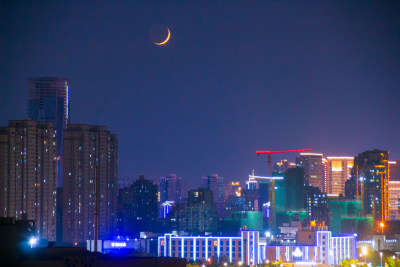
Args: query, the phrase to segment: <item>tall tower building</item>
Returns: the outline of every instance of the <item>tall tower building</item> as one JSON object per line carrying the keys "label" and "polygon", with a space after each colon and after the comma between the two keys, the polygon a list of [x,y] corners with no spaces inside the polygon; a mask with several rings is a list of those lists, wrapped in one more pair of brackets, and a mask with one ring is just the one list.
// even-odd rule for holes
{"label": "tall tower building", "polygon": [[[62,157],[63,147],[63,133],[66,126],[69,122],[70,113],[69,102],[69,82],[67,79],[50,77],[42,77],[38,78],[29,78],[28,81],[29,92],[28,111],[28,116],[31,120],[53,122],[57,135],[57,156]],[[57,187],[62,187],[62,160],[58,160],[58,168]]]}
{"label": "tall tower building", "polygon": [[300,167],[304,169],[305,179],[306,184],[314,187],[318,187],[322,192],[324,189],[324,181],[323,183],[324,175],[324,168],[322,160],[323,156],[323,154],[311,153],[300,153],[300,156],[296,158],[296,161],[297,167]]}
{"label": "tall tower building", "polygon": [[2,217],[13,217],[17,219],[21,219],[26,216],[27,219],[36,221],[37,234],[42,238],[52,241],[56,240],[56,184],[57,158],[56,149],[57,143],[56,136],[56,132],[51,122],[39,122],[27,120],[13,120],[9,122],[9,127],[0,127],[0,208]]}
{"label": "tall tower building", "polygon": [[351,170],[354,164],[354,157],[327,157],[325,164],[325,178],[324,182],[325,190],[324,190],[327,194],[339,196],[341,194],[345,195],[345,184],[348,179],[351,178]]}
{"label": "tall tower building", "polygon": [[376,221],[384,221],[389,220],[389,203],[388,186],[389,176],[388,151],[376,150],[366,151],[355,156],[354,163],[355,171],[354,171],[356,187],[356,193],[357,199],[361,199],[362,203],[362,208],[365,215],[373,215]]}
{"label": "tall tower building", "polygon": [[66,129],[64,135],[64,168],[63,237],[63,241],[75,243],[83,242],[94,238],[95,177],[95,169],[97,169],[97,183],[99,204],[98,235],[99,239],[107,239],[113,236],[116,227],[117,183],[117,140],[116,135],[112,134],[108,131],[106,126],[95,126],[79,124],[70,124]]}
{"label": "tall tower building", "polygon": [[[66,125],[68,125],[70,117],[69,98],[69,81],[63,78],[49,77],[28,78],[28,93],[29,97],[28,104],[28,116],[31,120],[40,121],[53,122],[56,131],[57,145],[57,202],[62,203],[63,201],[63,159],[63,136]],[[61,242],[62,234],[62,212],[63,205],[57,205],[57,242]]]}

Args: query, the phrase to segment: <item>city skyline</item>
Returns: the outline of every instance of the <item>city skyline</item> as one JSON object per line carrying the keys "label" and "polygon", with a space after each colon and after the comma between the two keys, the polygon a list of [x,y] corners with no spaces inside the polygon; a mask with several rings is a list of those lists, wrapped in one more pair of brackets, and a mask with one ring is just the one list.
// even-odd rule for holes
{"label": "city skyline", "polygon": [[[316,2],[311,6],[296,4],[289,6],[275,2],[245,6],[249,12],[242,14],[243,4],[222,5],[162,3],[139,4],[127,3],[105,4],[100,8],[89,2],[82,4],[67,3],[56,5],[26,3],[18,7],[13,3],[2,4],[2,25],[9,25],[1,28],[4,55],[0,65],[1,73],[0,124],[6,126],[9,120],[21,120],[26,117],[27,89],[27,78],[47,76],[68,78],[70,83],[71,124],[88,123],[95,125],[107,125],[112,132],[117,134],[119,142],[119,177],[137,177],[141,174],[155,178],[173,172],[198,186],[202,176],[217,173],[229,180],[247,176],[253,168],[262,176],[268,173],[266,157],[256,157],[255,149],[292,149],[313,147],[314,151],[332,156],[355,156],[362,151],[375,149],[390,150],[389,160],[400,159],[400,146],[397,135],[400,129],[397,85],[400,81],[397,72],[400,61],[396,52],[400,37],[392,31],[399,28],[399,22],[396,18],[400,8],[399,4],[367,3],[361,6],[354,3],[330,3],[325,6]],[[154,25],[160,24],[171,29],[171,38],[166,47],[154,46],[148,35]],[[116,18],[113,24],[109,24],[105,13]],[[87,20],[85,14],[89,9],[93,20]],[[272,159],[276,162],[283,158],[279,156]],[[338,20],[335,11],[343,15]],[[294,155],[287,158],[294,161]]]}

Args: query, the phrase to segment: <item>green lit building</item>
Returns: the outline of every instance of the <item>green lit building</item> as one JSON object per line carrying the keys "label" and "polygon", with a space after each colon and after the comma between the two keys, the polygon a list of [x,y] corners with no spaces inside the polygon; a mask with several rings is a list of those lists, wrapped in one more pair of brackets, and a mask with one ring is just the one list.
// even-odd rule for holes
{"label": "green lit building", "polygon": [[341,233],[356,232],[362,235],[367,232],[372,231],[373,225],[373,217],[362,217],[362,210],[361,201],[353,200],[336,200],[328,200],[328,204],[330,213],[330,229],[333,235],[338,235],[341,231]]}

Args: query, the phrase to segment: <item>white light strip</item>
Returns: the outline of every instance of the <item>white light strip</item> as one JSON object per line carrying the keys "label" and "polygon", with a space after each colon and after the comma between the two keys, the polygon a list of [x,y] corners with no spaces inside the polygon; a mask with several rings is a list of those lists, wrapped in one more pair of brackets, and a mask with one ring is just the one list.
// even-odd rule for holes
{"label": "white light strip", "polygon": [[317,263],[316,262],[306,261],[299,261],[294,263],[297,265],[317,265]]}
{"label": "white light strip", "polygon": [[193,256],[193,260],[196,261],[196,248],[197,246],[196,241],[196,237],[193,238],[193,242],[194,250],[193,248],[194,253]]}
{"label": "white light strip", "polygon": [[[259,179],[274,180],[283,180],[284,178],[285,177],[277,176],[273,176],[269,177],[263,176],[254,176],[249,174],[249,178],[252,179]],[[252,182],[251,180],[250,182]]]}
{"label": "white light strip", "polygon": [[301,157],[302,155],[307,156],[323,156],[323,154],[315,153],[300,153]]}

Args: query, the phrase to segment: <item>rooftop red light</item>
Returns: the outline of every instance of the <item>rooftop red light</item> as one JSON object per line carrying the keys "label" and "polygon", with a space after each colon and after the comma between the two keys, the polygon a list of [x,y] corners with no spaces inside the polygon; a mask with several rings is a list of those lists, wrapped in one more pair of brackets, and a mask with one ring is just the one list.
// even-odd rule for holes
{"label": "rooftop red light", "polygon": [[274,151],[256,151],[256,154],[271,154],[280,153],[284,153],[299,152],[312,151],[311,147],[310,149],[304,149],[290,150]]}

